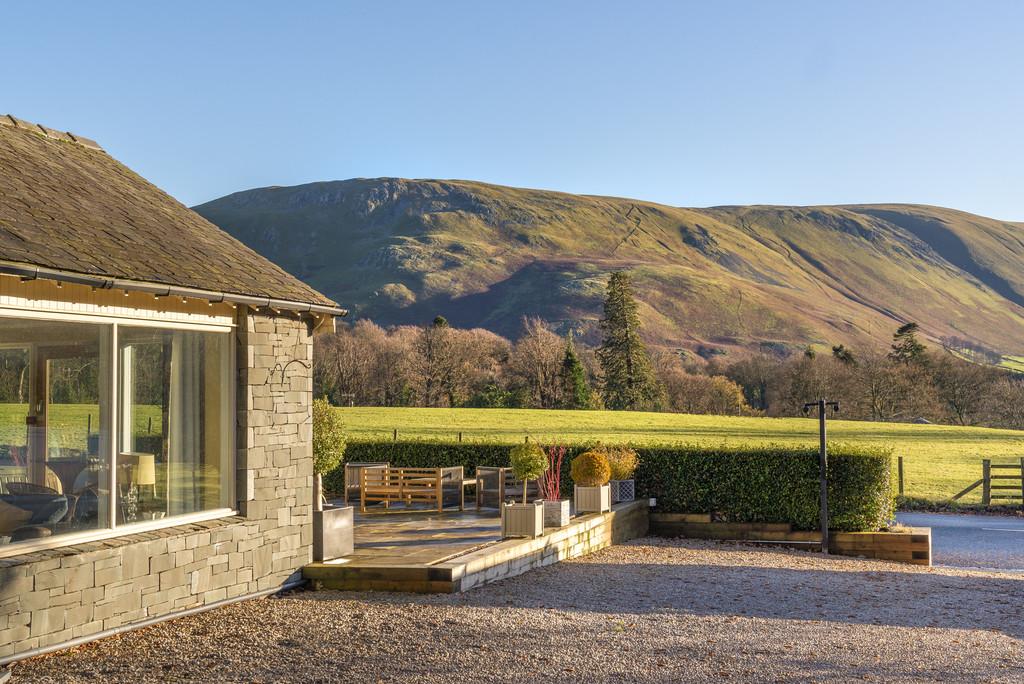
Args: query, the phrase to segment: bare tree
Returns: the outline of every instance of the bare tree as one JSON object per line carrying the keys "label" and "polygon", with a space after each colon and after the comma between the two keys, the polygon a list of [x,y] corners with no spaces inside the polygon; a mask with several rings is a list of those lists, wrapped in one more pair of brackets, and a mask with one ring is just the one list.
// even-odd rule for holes
{"label": "bare tree", "polygon": [[561,337],[550,331],[539,318],[524,319],[524,334],[514,346],[509,359],[510,370],[517,382],[523,390],[529,406],[539,408],[556,408],[561,400],[561,389],[559,378],[564,349],[564,343]]}
{"label": "bare tree", "polygon": [[957,359],[951,356],[943,356],[936,365],[934,374],[938,397],[948,411],[951,419],[962,425],[975,425],[983,411],[987,393],[996,378],[996,372],[989,368]]}

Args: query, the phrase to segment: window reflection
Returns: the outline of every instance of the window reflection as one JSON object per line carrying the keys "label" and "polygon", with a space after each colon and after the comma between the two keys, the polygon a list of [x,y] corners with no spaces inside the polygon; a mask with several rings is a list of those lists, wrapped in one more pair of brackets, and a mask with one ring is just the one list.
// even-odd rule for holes
{"label": "window reflection", "polygon": [[108,328],[84,324],[4,319],[0,328],[0,544],[42,538],[106,526],[109,508],[108,476],[101,450],[104,433],[109,434],[101,400],[104,390],[101,367],[108,368],[100,349],[109,339]]}

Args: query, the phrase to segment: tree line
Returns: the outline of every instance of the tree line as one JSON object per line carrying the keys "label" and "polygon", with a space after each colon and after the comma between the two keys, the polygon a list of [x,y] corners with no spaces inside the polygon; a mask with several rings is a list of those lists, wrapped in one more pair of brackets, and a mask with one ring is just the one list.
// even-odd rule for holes
{"label": "tree line", "polygon": [[804,403],[822,396],[842,400],[844,417],[851,419],[1024,427],[1024,376],[963,360],[945,351],[928,349],[919,339],[917,324],[907,323],[896,329],[889,349],[852,349],[836,344],[828,354],[810,350],[789,356],[758,355],[732,362],[710,361],[674,350],[648,349],[641,337],[640,320],[629,274],[621,271],[610,276],[601,324],[602,343],[594,348],[552,331],[540,319],[524,318],[522,336],[514,342],[484,329],[455,329],[439,316],[430,325],[384,328],[366,319],[341,328],[337,333],[316,338],[314,360],[314,390],[337,405],[645,410],[702,414],[799,416]]}

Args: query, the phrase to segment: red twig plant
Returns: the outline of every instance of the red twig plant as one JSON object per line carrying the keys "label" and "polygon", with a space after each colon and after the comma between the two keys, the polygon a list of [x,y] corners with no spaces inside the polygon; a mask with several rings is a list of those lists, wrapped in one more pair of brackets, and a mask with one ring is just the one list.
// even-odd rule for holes
{"label": "red twig plant", "polygon": [[564,445],[553,445],[546,448],[546,453],[549,465],[548,469],[539,482],[540,491],[544,500],[557,501],[561,499],[561,474],[562,464],[568,448]]}

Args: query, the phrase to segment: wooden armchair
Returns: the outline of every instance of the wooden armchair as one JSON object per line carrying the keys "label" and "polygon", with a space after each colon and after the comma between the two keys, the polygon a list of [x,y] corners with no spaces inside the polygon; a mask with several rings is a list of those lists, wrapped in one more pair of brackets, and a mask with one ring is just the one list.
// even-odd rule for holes
{"label": "wooden armchair", "polygon": [[[476,507],[478,511],[481,507],[494,508],[500,508],[501,504],[511,499],[521,503],[523,495],[523,483],[514,477],[510,467],[477,466],[476,471]],[[527,499],[539,498],[539,489],[536,481],[530,481],[527,485]]]}
{"label": "wooden armchair", "polygon": [[361,489],[361,473],[363,469],[372,468],[388,467],[390,463],[384,462],[353,462],[344,464],[344,484],[343,499],[345,504],[348,505],[350,494],[354,494],[356,498],[359,498]]}

